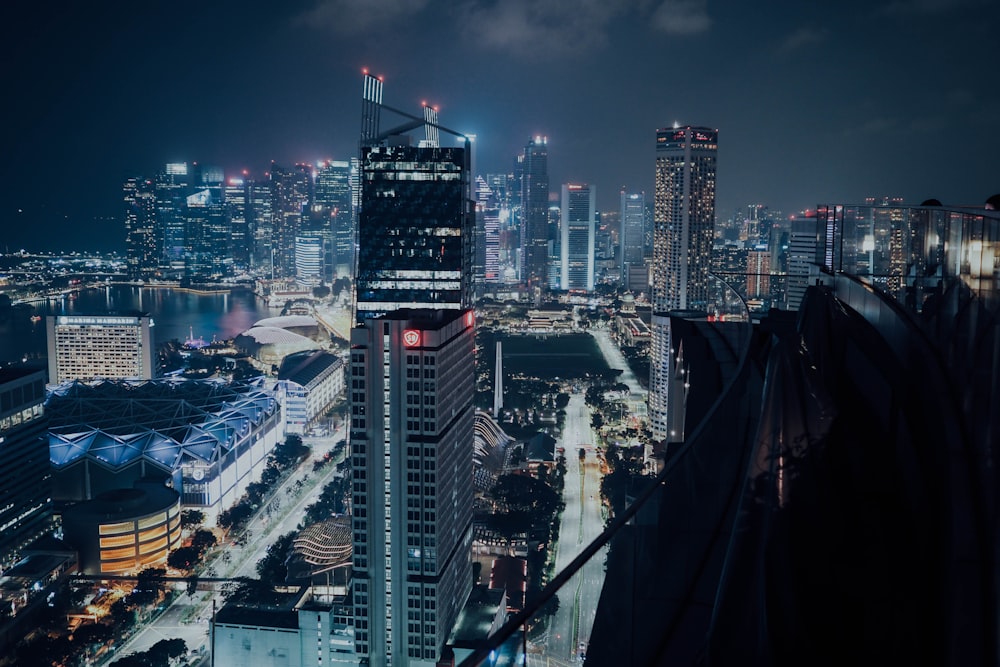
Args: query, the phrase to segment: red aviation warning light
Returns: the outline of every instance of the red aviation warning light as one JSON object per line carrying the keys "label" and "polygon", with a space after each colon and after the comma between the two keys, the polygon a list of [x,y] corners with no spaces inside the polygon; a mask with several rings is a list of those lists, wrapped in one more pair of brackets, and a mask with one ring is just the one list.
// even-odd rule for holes
{"label": "red aviation warning light", "polygon": [[419,345],[420,341],[420,332],[417,330],[408,329],[403,331],[402,337],[404,345],[407,347],[413,347]]}

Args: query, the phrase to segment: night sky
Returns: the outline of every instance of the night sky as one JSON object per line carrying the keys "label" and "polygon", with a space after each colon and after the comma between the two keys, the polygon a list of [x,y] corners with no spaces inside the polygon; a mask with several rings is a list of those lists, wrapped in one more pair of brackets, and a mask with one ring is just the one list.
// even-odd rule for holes
{"label": "night sky", "polygon": [[0,12],[3,58],[0,110],[0,249],[61,250],[124,249],[120,184],[127,175],[151,176],[167,161],[197,162],[262,175],[272,160],[284,165],[355,156],[360,126],[362,67],[385,77],[384,103],[418,114],[422,100],[439,106],[441,125],[477,135],[475,172],[508,170],[514,156],[534,134],[548,137],[551,188],[570,181],[596,183],[600,210],[614,210],[621,185],[652,192],[655,129],[678,122],[720,128],[717,209],[722,219],[747,203],[761,203],[788,213],[828,202],[858,203],[866,196],[900,196],[912,204],[934,196],[947,204],[980,204],[1000,189],[1000,3],[996,0],[886,0],[833,2],[718,0],[322,0],[315,2],[240,0],[113,2],[4,2]]}

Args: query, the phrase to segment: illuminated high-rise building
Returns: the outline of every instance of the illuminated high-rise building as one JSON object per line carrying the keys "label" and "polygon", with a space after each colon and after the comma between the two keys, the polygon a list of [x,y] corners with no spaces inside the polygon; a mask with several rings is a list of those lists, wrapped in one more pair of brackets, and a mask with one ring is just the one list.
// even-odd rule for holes
{"label": "illuminated high-rise building", "polygon": [[48,425],[43,406],[46,396],[44,371],[4,367],[0,372],[0,492],[4,501],[0,507],[0,570],[5,571],[18,561],[22,550],[31,542],[52,530],[51,470],[49,454]]}
{"label": "illuminated high-rise building", "polygon": [[290,170],[276,164],[272,164],[270,175],[273,223],[272,232],[272,249],[274,261],[274,272],[276,277],[293,277],[295,273],[295,237],[300,233],[311,197],[312,181],[312,166],[307,164],[297,164]]}
{"label": "illuminated high-rise building", "polygon": [[128,277],[133,280],[148,279],[154,275],[159,265],[160,255],[157,239],[157,218],[155,189],[152,181],[137,177],[129,177],[123,185],[123,197],[125,209],[126,261]]}
{"label": "illuminated high-rise building", "polygon": [[547,137],[536,137],[528,142],[519,161],[521,186],[520,191],[522,280],[533,286],[544,286],[548,279],[547,263],[550,248],[548,230],[549,186],[547,166]]}
{"label": "illuminated high-rise building", "polygon": [[155,377],[157,369],[151,330],[154,321],[145,313],[132,313],[89,315],[51,315],[46,317],[49,382],[55,384],[76,380],[87,382],[102,379],[126,379],[143,380]]}
{"label": "illuminated high-rise building", "polygon": [[596,213],[596,187],[584,184],[563,184],[562,189],[560,224],[560,284],[562,290],[583,290],[590,292],[594,290],[595,260]]}
{"label": "illuminated high-rise building", "polygon": [[224,204],[231,238],[230,243],[233,268],[238,271],[247,271],[250,267],[250,262],[252,246],[252,237],[248,209],[248,183],[244,178],[232,177],[227,180],[223,193]]}
{"label": "illuminated high-rise building", "polygon": [[250,236],[250,256],[252,268],[270,278],[274,278],[273,261],[273,240],[274,218],[273,212],[272,189],[270,181],[250,181],[247,185],[247,223]]}
{"label": "illuminated high-rise building", "polygon": [[363,664],[375,667],[410,665],[433,667],[440,659],[453,625],[472,588],[471,554],[473,485],[472,452],[474,405],[474,313],[470,310],[403,310],[362,321],[351,333],[350,368],[350,432],[353,485],[353,594],[356,651]]}
{"label": "illuminated high-rise building", "polygon": [[312,236],[299,235],[295,239],[295,272],[296,282],[303,287],[314,287],[320,284],[324,277],[324,271],[326,251],[324,238],[318,235]]}
{"label": "illuminated high-rise building", "polygon": [[186,223],[184,215],[185,200],[188,194],[189,180],[187,163],[168,163],[155,179],[155,190],[158,246],[161,252],[160,264],[163,269],[177,273],[182,272],[184,268],[184,258],[186,238]]}
{"label": "illuminated high-rise building", "polygon": [[474,258],[474,206],[470,168],[471,144],[466,136],[438,125],[434,129],[458,139],[461,146],[411,145],[411,137],[404,133],[420,126],[413,123],[423,119],[407,116],[411,122],[384,132],[376,125],[369,137],[363,133],[361,151],[361,201],[358,226],[358,253],[356,279],[356,322],[404,308],[463,309],[472,305],[472,274]]}
{"label": "illuminated high-rise building", "polygon": [[476,246],[475,277],[477,285],[481,287],[486,284],[499,282],[500,274],[500,220],[502,213],[502,192],[495,192],[484,177],[478,176],[476,180]]}
{"label": "illuminated high-rise building", "polygon": [[620,231],[619,238],[621,281],[626,288],[631,289],[634,281],[630,280],[630,273],[634,272],[645,277],[646,273],[644,269],[644,250],[645,196],[643,192],[630,192],[623,187],[620,193]]}
{"label": "illuminated high-rise building", "polygon": [[652,324],[649,411],[653,440],[683,439],[684,434],[669,424],[671,412],[677,414],[677,409],[671,409],[669,385],[674,375],[672,365],[677,352],[672,346],[668,312],[678,310],[695,311],[706,308],[709,296],[709,275],[714,228],[717,144],[718,130],[703,127],[684,126],[657,130],[654,205],[654,249],[651,270],[653,320]]}
{"label": "illuminated high-rise building", "polygon": [[185,275],[192,277],[215,277],[232,275],[232,235],[229,223],[230,219],[223,198],[223,189],[220,181],[215,180],[216,175],[221,177],[221,172],[205,172],[205,177],[184,199],[183,217],[185,222],[185,234],[184,253]]}
{"label": "illuminated high-rise building", "polygon": [[353,272],[355,224],[354,209],[352,201],[351,172],[351,162],[326,160],[319,163],[316,170],[313,199],[310,213],[315,225],[330,231],[331,247],[329,262],[330,271],[338,276],[350,276]]}
{"label": "illuminated high-rise building", "polygon": [[766,244],[757,244],[747,252],[746,278],[747,284],[746,293],[749,300],[768,300],[771,296],[771,285],[770,281],[771,269],[771,252]]}

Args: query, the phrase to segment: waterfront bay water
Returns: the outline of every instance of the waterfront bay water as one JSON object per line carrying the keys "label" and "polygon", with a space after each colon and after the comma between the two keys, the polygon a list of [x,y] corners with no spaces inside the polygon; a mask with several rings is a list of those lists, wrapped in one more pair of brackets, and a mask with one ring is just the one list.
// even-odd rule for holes
{"label": "waterfront bay water", "polygon": [[[0,325],[0,363],[43,359],[46,355],[45,315],[86,315],[139,310],[148,313],[153,319],[152,335],[155,346],[173,340],[184,341],[191,335],[206,341],[230,339],[249,328],[258,320],[279,314],[278,310],[268,308],[265,301],[247,289],[237,289],[224,293],[204,293],[168,288],[156,288],[120,285],[80,290],[74,297],[33,303],[31,311],[16,309],[11,320]],[[30,315],[41,316],[40,320],[31,322]]]}

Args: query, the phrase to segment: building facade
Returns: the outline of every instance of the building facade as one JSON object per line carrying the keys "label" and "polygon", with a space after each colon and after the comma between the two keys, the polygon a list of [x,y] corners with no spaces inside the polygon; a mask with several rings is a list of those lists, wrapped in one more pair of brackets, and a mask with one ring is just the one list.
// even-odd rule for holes
{"label": "building facade", "polygon": [[669,387],[674,374],[671,366],[675,352],[671,343],[668,312],[675,310],[697,310],[706,308],[709,298],[709,275],[714,229],[717,144],[718,130],[702,127],[684,126],[657,130],[654,206],[654,249],[651,269],[653,321],[649,401],[649,411],[653,439],[662,441],[671,436],[669,424],[670,404]]}
{"label": "building facade", "polygon": [[352,450],[355,636],[358,656],[368,665],[433,665],[439,660],[452,628],[471,590],[472,488],[474,357],[474,316],[471,310],[411,310],[372,319],[352,330],[350,372],[351,446]]}
{"label": "building facade", "polygon": [[157,375],[151,331],[153,319],[144,313],[128,314],[46,316],[49,382],[55,385],[74,380],[89,381],[100,379],[120,379],[149,380]]}
{"label": "building facade", "polygon": [[521,185],[520,190],[522,281],[532,286],[546,284],[548,276],[547,264],[549,251],[548,234],[548,206],[549,186],[547,166],[547,137],[536,137],[528,142],[519,161]]}
{"label": "building facade", "polygon": [[128,277],[133,280],[148,279],[156,273],[159,263],[159,246],[157,236],[155,188],[152,181],[136,177],[129,177],[123,185],[123,196],[125,211],[126,251],[126,262]]}
{"label": "building facade", "polygon": [[52,529],[51,474],[48,458],[47,421],[43,405],[45,400],[45,372],[40,370],[5,368],[0,370],[0,499],[0,571],[4,571],[17,562],[23,548]]}
{"label": "building facade", "polygon": [[[644,232],[645,216],[645,194],[641,192],[630,192],[624,188],[620,191],[620,224],[619,247],[621,278],[622,284],[628,289],[634,289],[635,281],[630,278],[633,273],[637,276],[645,277],[644,260],[645,236]],[[644,290],[645,286],[640,283],[640,287]]]}
{"label": "building facade", "polygon": [[469,147],[422,147],[406,145],[375,145],[362,148],[361,180],[362,178],[355,316],[356,323],[405,307],[422,308],[461,309],[472,305],[472,288],[474,203],[471,198]]}
{"label": "building facade", "polygon": [[561,287],[565,290],[583,290],[589,292],[593,291],[595,279],[596,201],[596,186],[581,184],[563,184],[560,224],[561,222]]}
{"label": "building facade", "polygon": [[310,208],[310,216],[316,229],[329,230],[331,239],[330,267],[336,276],[351,276],[353,271],[355,238],[355,220],[351,186],[352,170],[350,162],[327,160],[319,163],[316,170],[313,201]]}

